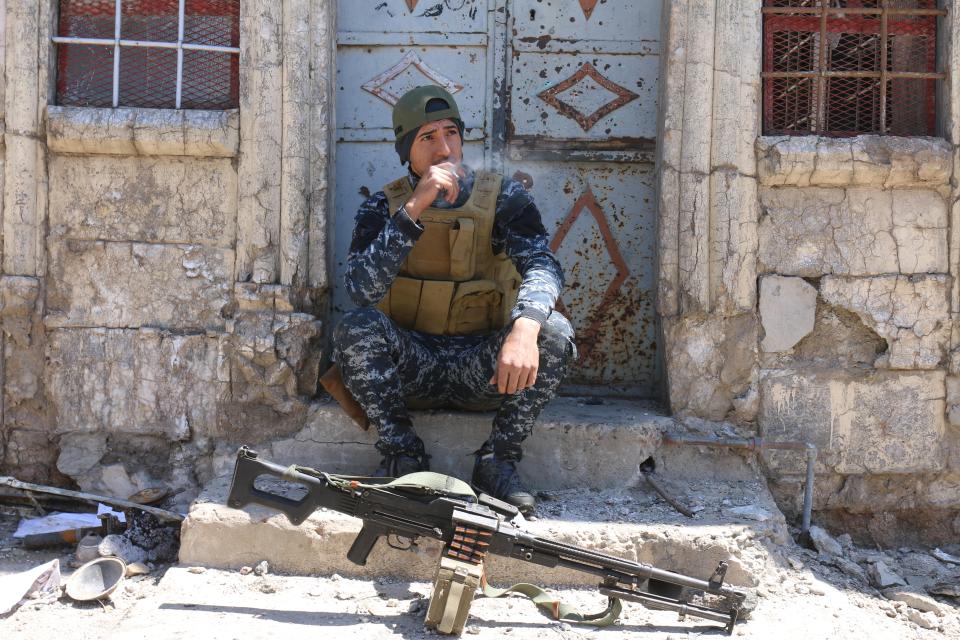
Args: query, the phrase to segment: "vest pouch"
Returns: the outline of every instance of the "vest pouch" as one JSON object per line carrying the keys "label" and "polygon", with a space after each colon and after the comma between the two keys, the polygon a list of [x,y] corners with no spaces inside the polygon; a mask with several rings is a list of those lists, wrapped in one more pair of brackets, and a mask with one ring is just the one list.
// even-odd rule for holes
{"label": "vest pouch", "polygon": [[423,280],[419,305],[416,315],[416,320],[413,328],[419,332],[437,335],[442,335],[448,324],[448,320],[451,309],[451,302],[454,296],[455,282],[443,281]]}
{"label": "vest pouch", "polygon": [[490,332],[503,326],[500,320],[500,310],[502,298],[502,294],[496,282],[492,280],[475,280],[459,284],[453,297],[451,306],[447,333],[453,335],[463,335]]}
{"label": "vest pouch", "polygon": [[451,229],[449,238],[450,246],[450,278],[456,281],[463,281],[472,279],[476,270],[475,231],[475,221],[471,218],[458,218]]}
{"label": "vest pouch", "polygon": [[397,276],[387,294],[376,307],[382,311],[401,327],[407,329],[413,329],[416,323],[423,281],[416,279]]}
{"label": "vest pouch", "polygon": [[404,263],[402,270],[404,274],[412,277],[426,279],[445,279],[449,277],[451,261],[451,238],[454,221],[422,216],[419,220],[424,227],[424,231],[416,242]]}

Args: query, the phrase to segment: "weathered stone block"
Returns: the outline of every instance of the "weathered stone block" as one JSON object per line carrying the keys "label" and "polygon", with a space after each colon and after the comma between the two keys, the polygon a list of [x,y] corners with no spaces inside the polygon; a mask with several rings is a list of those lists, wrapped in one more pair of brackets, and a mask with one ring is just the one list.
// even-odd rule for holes
{"label": "weathered stone block", "polygon": [[816,138],[816,154],[814,166],[810,176],[810,183],[814,185],[827,186],[844,186],[850,184],[854,175],[853,154],[850,138]]}
{"label": "weathered stone block", "polygon": [[753,381],[757,358],[758,322],[753,314],[746,314],[729,318],[693,316],[676,319],[665,319],[666,361],[669,378],[669,397],[674,414],[691,415],[710,420],[722,420],[733,410],[735,399],[748,396]]}
{"label": "weathered stone block", "polygon": [[865,324],[887,340],[889,348],[876,362],[877,367],[900,369],[930,369],[938,367],[946,355],[950,339],[949,300],[950,277],[942,275],[922,276],[882,276],[870,278],[826,277],[821,281],[821,295],[826,302],[852,311],[858,315]]}
{"label": "weathered stone block", "polygon": [[237,174],[228,159],[203,159],[85,156],[54,156],[50,163],[50,235],[75,239],[178,243],[231,247],[236,239]]}
{"label": "weathered stone block", "polygon": [[[97,466],[108,449],[106,434],[102,432],[92,433],[85,433],[79,432],[66,434],[59,440],[60,453],[57,463],[57,468],[66,475],[74,477],[86,473]],[[126,493],[119,497],[125,497],[131,493]]]}
{"label": "weathered stone block", "polygon": [[157,330],[96,329],[60,329],[51,332],[48,347],[47,389],[58,414],[57,432],[66,433],[155,435],[169,442],[193,441],[214,436],[217,432],[218,405],[228,396],[229,374],[222,351],[222,337],[211,335],[179,335]]}
{"label": "weathered stone block", "polygon": [[950,145],[944,140],[933,138],[864,135],[851,138],[824,138],[812,136],[762,136],[757,139],[758,175],[762,184],[768,186],[837,186],[916,187],[941,188],[948,184],[952,170]]}
{"label": "weathered stone block", "polygon": [[755,309],[757,297],[757,272],[758,221],[760,212],[756,180],[731,171],[718,170],[713,172],[710,179],[711,199],[710,234],[710,293],[713,311],[729,315],[749,312]]}
{"label": "weathered stone block", "polygon": [[809,186],[810,176],[813,172],[817,154],[816,138],[805,136],[782,136],[778,137],[762,136],[757,139],[758,177],[762,185],[769,186]]}
{"label": "weathered stone block", "polygon": [[225,325],[221,312],[230,302],[234,254],[232,250],[189,245],[167,245],[79,240],[49,243],[50,258],[47,325],[54,327],[135,327],[147,325],[186,329],[220,329]]}
{"label": "weathered stone block", "polygon": [[239,402],[255,402],[266,406],[282,414],[289,414],[301,406],[297,394],[311,396],[316,393],[319,375],[319,365],[323,355],[322,340],[322,323],[310,314],[296,313],[260,313],[244,311],[231,322],[231,329],[226,346],[232,373],[231,377],[232,395]]}
{"label": "weathered stone block", "polygon": [[771,369],[818,367],[838,369],[872,367],[878,356],[887,350],[887,343],[874,331],[867,327],[857,315],[849,311],[829,304],[820,299],[817,303],[813,330],[788,352],[762,354],[761,367]]}
{"label": "weathered stone block", "polygon": [[761,344],[762,348],[768,352],[784,351],[791,348],[813,330],[816,312],[817,290],[799,277],[767,276],[761,279],[759,308],[765,336]]}
{"label": "weathered stone block", "polygon": [[827,274],[850,275],[874,275],[896,273],[944,273],[948,271],[947,248],[947,214],[944,200],[935,191],[895,191],[866,188],[834,189],[812,188],[764,188],[760,193],[763,212],[759,236],[761,271],[800,276],[815,277]]}
{"label": "weathered stone block", "polygon": [[960,426],[960,376],[952,375],[946,376],[946,400],[949,423],[954,426]]}
{"label": "weathered stone block", "polygon": [[897,245],[899,266],[899,273],[944,273],[948,271],[948,249],[947,244],[948,216],[945,199],[937,193],[929,190],[917,190],[897,189],[892,191],[893,235]]}
{"label": "weathered stone block", "polygon": [[239,282],[234,284],[234,294],[239,311],[262,311],[283,313],[293,312],[294,308],[291,302],[292,289],[288,286],[243,282]]}
{"label": "weathered stone block", "polygon": [[116,109],[60,106],[48,105],[47,110],[47,145],[55,153],[102,154],[160,156],[193,156],[232,157],[236,155],[239,147],[239,113],[236,109],[223,111],[125,108]]}
{"label": "weathered stone block", "polygon": [[[900,474],[937,471],[945,467],[945,454],[941,444],[944,437],[945,377],[942,371],[858,373],[847,371],[800,370],[762,370],[760,376],[761,402],[759,425],[763,437],[778,440],[804,440],[813,442],[819,448],[818,463],[819,468],[843,474]],[[802,456],[772,452],[763,455],[774,471],[784,473],[802,473],[804,468]]]}

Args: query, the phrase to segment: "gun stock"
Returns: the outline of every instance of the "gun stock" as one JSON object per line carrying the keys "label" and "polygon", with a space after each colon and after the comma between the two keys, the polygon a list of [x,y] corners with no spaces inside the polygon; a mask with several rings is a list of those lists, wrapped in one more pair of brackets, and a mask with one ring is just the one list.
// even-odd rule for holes
{"label": "gun stock", "polygon": [[[258,453],[242,446],[238,453],[230,491],[227,502],[228,506],[239,509],[251,503],[260,505],[283,513],[293,525],[299,525],[312,513],[320,507],[338,508],[346,505],[339,504],[347,497],[341,492],[328,486],[327,482],[321,477],[317,477],[301,472],[296,466],[286,467],[267,461],[258,459]],[[296,499],[256,486],[258,478],[264,476],[300,485],[307,491],[302,498]]]}

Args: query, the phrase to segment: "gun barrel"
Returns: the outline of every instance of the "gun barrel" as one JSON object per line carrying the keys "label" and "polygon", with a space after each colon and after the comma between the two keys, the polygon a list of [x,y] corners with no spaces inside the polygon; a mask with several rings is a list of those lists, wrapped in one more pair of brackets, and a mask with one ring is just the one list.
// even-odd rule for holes
{"label": "gun barrel", "polygon": [[[716,584],[709,581],[662,569],[643,563],[634,562],[613,556],[588,550],[524,533],[520,533],[517,537],[520,549],[512,555],[529,560],[534,560],[537,552],[555,557],[557,565],[594,574],[604,578],[615,576],[620,583],[632,583],[634,578],[658,580],[742,601],[746,596],[745,592],[739,589]],[[525,552],[535,557],[525,558]]]}

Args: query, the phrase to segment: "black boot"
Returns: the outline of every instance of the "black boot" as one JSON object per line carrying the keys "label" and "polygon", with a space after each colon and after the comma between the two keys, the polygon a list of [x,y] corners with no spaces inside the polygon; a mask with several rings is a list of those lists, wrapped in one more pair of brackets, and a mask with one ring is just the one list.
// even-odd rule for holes
{"label": "black boot", "polygon": [[501,458],[492,453],[486,453],[478,452],[472,476],[472,484],[474,489],[515,506],[524,515],[531,515],[535,508],[535,498],[523,485],[513,460]]}
{"label": "black boot", "polygon": [[373,472],[372,477],[382,477],[397,478],[412,473],[429,470],[429,456],[425,454],[414,454],[402,452],[393,454],[386,454],[380,463],[379,467]]}

